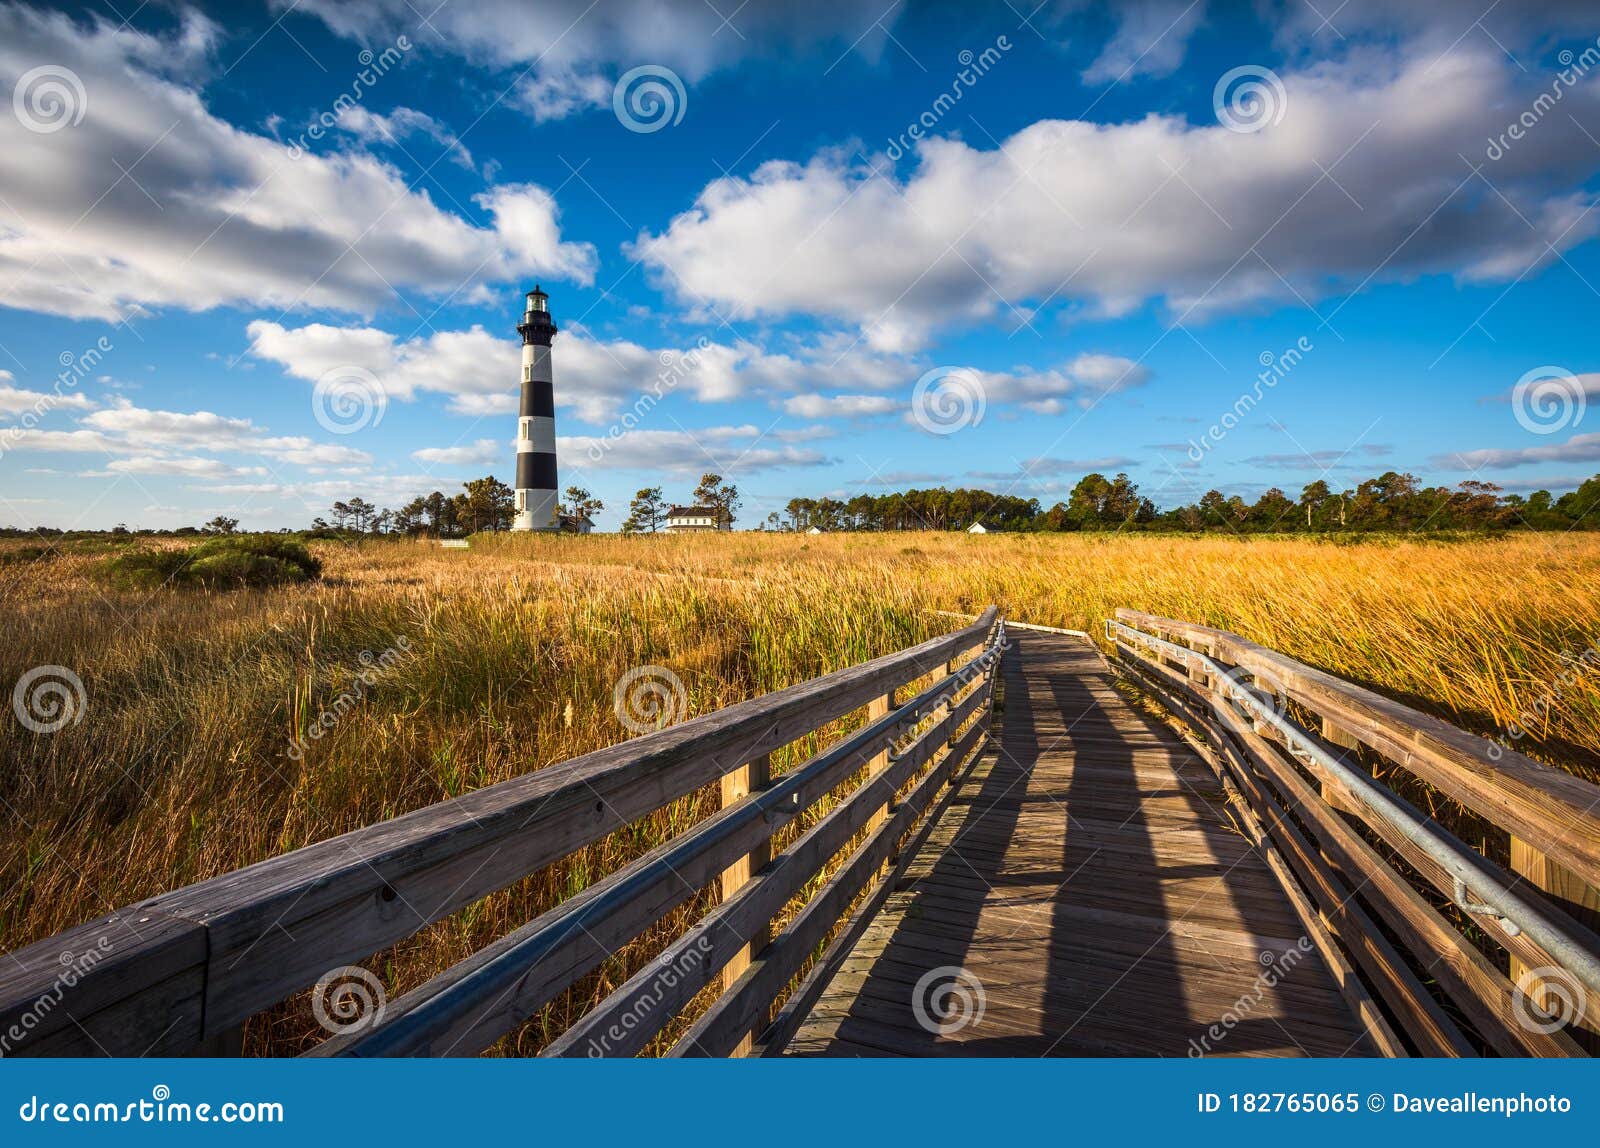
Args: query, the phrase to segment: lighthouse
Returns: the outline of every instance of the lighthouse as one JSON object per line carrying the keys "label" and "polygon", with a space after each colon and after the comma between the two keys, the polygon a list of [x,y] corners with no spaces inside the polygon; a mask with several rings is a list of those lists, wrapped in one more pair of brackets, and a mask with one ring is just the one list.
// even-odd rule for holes
{"label": "lighthouse", "polygon": [[521,386],[516,457],[514,531],[553,531],[558,529],[557,478],[551,345],[558,328],[549,314],[548,297],[538,285],[526,295],[524,315],[517,329],[523,339]]}

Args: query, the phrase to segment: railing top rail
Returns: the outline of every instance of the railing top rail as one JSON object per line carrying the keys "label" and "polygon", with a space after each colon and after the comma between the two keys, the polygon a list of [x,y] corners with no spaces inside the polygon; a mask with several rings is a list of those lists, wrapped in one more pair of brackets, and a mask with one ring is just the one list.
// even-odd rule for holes
{"label": "railing top rail", "polygon": [[1207,652],[1216,659],[1240,667],[1338,725],[1366,745],[1387,756],[1445,794],[1522,839],[1593,884],[1600,885],[1600,788],[1574,775],[1464,731],[1443,720],[1356,685],[1229,632],[1120,607],[1114,612],[1120,622]]}
{"label": "railing top rail", "polygon": [[[12,953],[0,969],[0,1032],[6,1031],[60,984],[61,952],[104,948],[104,957],[74,980],[74,1002],[137,1016],[160,1016],[158,1043],[147,1050],[134,1032],[126,1037],[133,1054],[184,1053],[299,990],[333,967],[369,956],[646,814],[948,662],[986,637],[999,615],[992,605],[971,624],[907,648],[333,838],[138,903]],[[73,1017],[59,1010],[30,1019],[34,1042],[73,1027]],[[93,1053],[95,1045],[63,1031],[71,1046]]]}
{"label": "railing top rail", "polygon": [[[1591,990],[1600,994],[1600,949],[1593,934],[1519,891],[1515,880],[1492,875],[1467,860],[1467,846],[1363,772],[1351,768],[1265,702],[1254,691],[1227,676],[1227,668],[1181,644],[1157,638],[1124,623],[1110,622],[1107,628],[1206,669],[1220,694],[1246,710],[1254,722],[1273,728],[1292,756],[1311,759],[1339,780],[1364,809],[1363,819],[1381,821],[1413,843],[1454,880],[1453,901],[1470,915],[1493,914],[1512,936],[1523,931]],[[1478,904],[1468,895],[1469,888],[1487,904]]]}

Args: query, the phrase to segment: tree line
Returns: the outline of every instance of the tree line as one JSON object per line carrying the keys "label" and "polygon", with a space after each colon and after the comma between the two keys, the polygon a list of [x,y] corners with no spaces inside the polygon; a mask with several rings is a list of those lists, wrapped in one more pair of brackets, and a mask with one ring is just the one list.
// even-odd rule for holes
{"label": "tree line", "polygon": [[1560,497],[1543,490],[1525,496],[1505,493],[1494,484],[1468,480],[1453,487],[1424,485],[1413,475],[1391,471],[1339,491],[1320,479],[1304,486],[1297,498],[1274,486],[1252,501],[1211,489],[1194,502],[1162,510],[1126,475],[1087,474],[1064,499],[1044,509],[1039,500],[975,489],[941,487],[848,498],[793,498],[782,513],[770,513],[763,528],[796,531],[964,530],[979,522],[989,530],[1049,532],[1123,530],[1305,533],[1358,532],[1600,528],[1590,512],[1600,506],[1600,474]]}

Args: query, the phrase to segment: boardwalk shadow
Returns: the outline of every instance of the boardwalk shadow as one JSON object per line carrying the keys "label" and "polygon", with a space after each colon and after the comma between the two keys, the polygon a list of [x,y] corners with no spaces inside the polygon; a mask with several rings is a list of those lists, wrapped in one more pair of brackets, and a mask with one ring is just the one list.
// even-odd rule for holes
{"label": "boardwalk shadow", "polygon": [[[1318,959],[1297,950],[1280,982],[1273,975],[1301,935],[1300,926],[1261,858],[1222,822],[1218,782],[1170,730],[1118,696],[1096,655],[1084,643],[1029,633],[1019,638],[1003,664],[1005,708],[1000,744],[965,778],[895,894],[821,1004],[835,1046],[796,1049],[844,1054],[1009,1056],[1190,1055],[1193,1047],[1231,1055],[1342,1055],[1360,1032]],[[1218,1041],[1206,1034],[1226,1013],[1239,1017]]]}

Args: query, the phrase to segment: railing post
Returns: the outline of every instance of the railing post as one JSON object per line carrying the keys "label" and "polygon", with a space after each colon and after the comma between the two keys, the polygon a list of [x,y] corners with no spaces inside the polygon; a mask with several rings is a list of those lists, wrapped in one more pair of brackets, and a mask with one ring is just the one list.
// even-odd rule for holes
{"label": "railing post", "polygon": [[[722,807],[727,808],[748,797],[752,790],[765,786],[771,779],[771,759],[769,754],[725,774],[721,780]],[[730,900],[750,879],[752,875],[771,860],[771,839],[764,841],[724,870],[721,875],[722,901]],[[770,941],[770,924],[763,926],[739,952],[724,967],[722,978],[725,991],[735,983]],[[754,1036],[753,1032],[745,1034],[732,1052],[732,1056],[745,1056],[752,1050]]]}
{"label": "railing post", "polygon": [[[893,697],[891,692],[874,699],[868,704],[866,721],[869,725],[887,716],[892,707]],[[868,783],[887,768],[889,763],[888,755],[890,750],[886,747],[868,762],[866,781]],[[886,804],[877,808],[872,814],[866,826],[869,834],[883,824],[888,814],[888,808]]]}
{"label": "railing post", "polygon": [[[1544,894],[1588,929],[1600,931],[1600,891],[1529,843],[1513,835],[1510,839],[1510,869]],[[1580,995],[1579,1002],[1589,1004],[1587,1008],[1564,1008],[1548,991],[1543,980],[1532,976],[1532,970],[1514,955],[1510,955],[1509,980],[1521,987],[1531,1000],[1553,1014],[1572,1017],[1570,1034],[1592,1054],[1600,1053],[1600,1008]]]}

